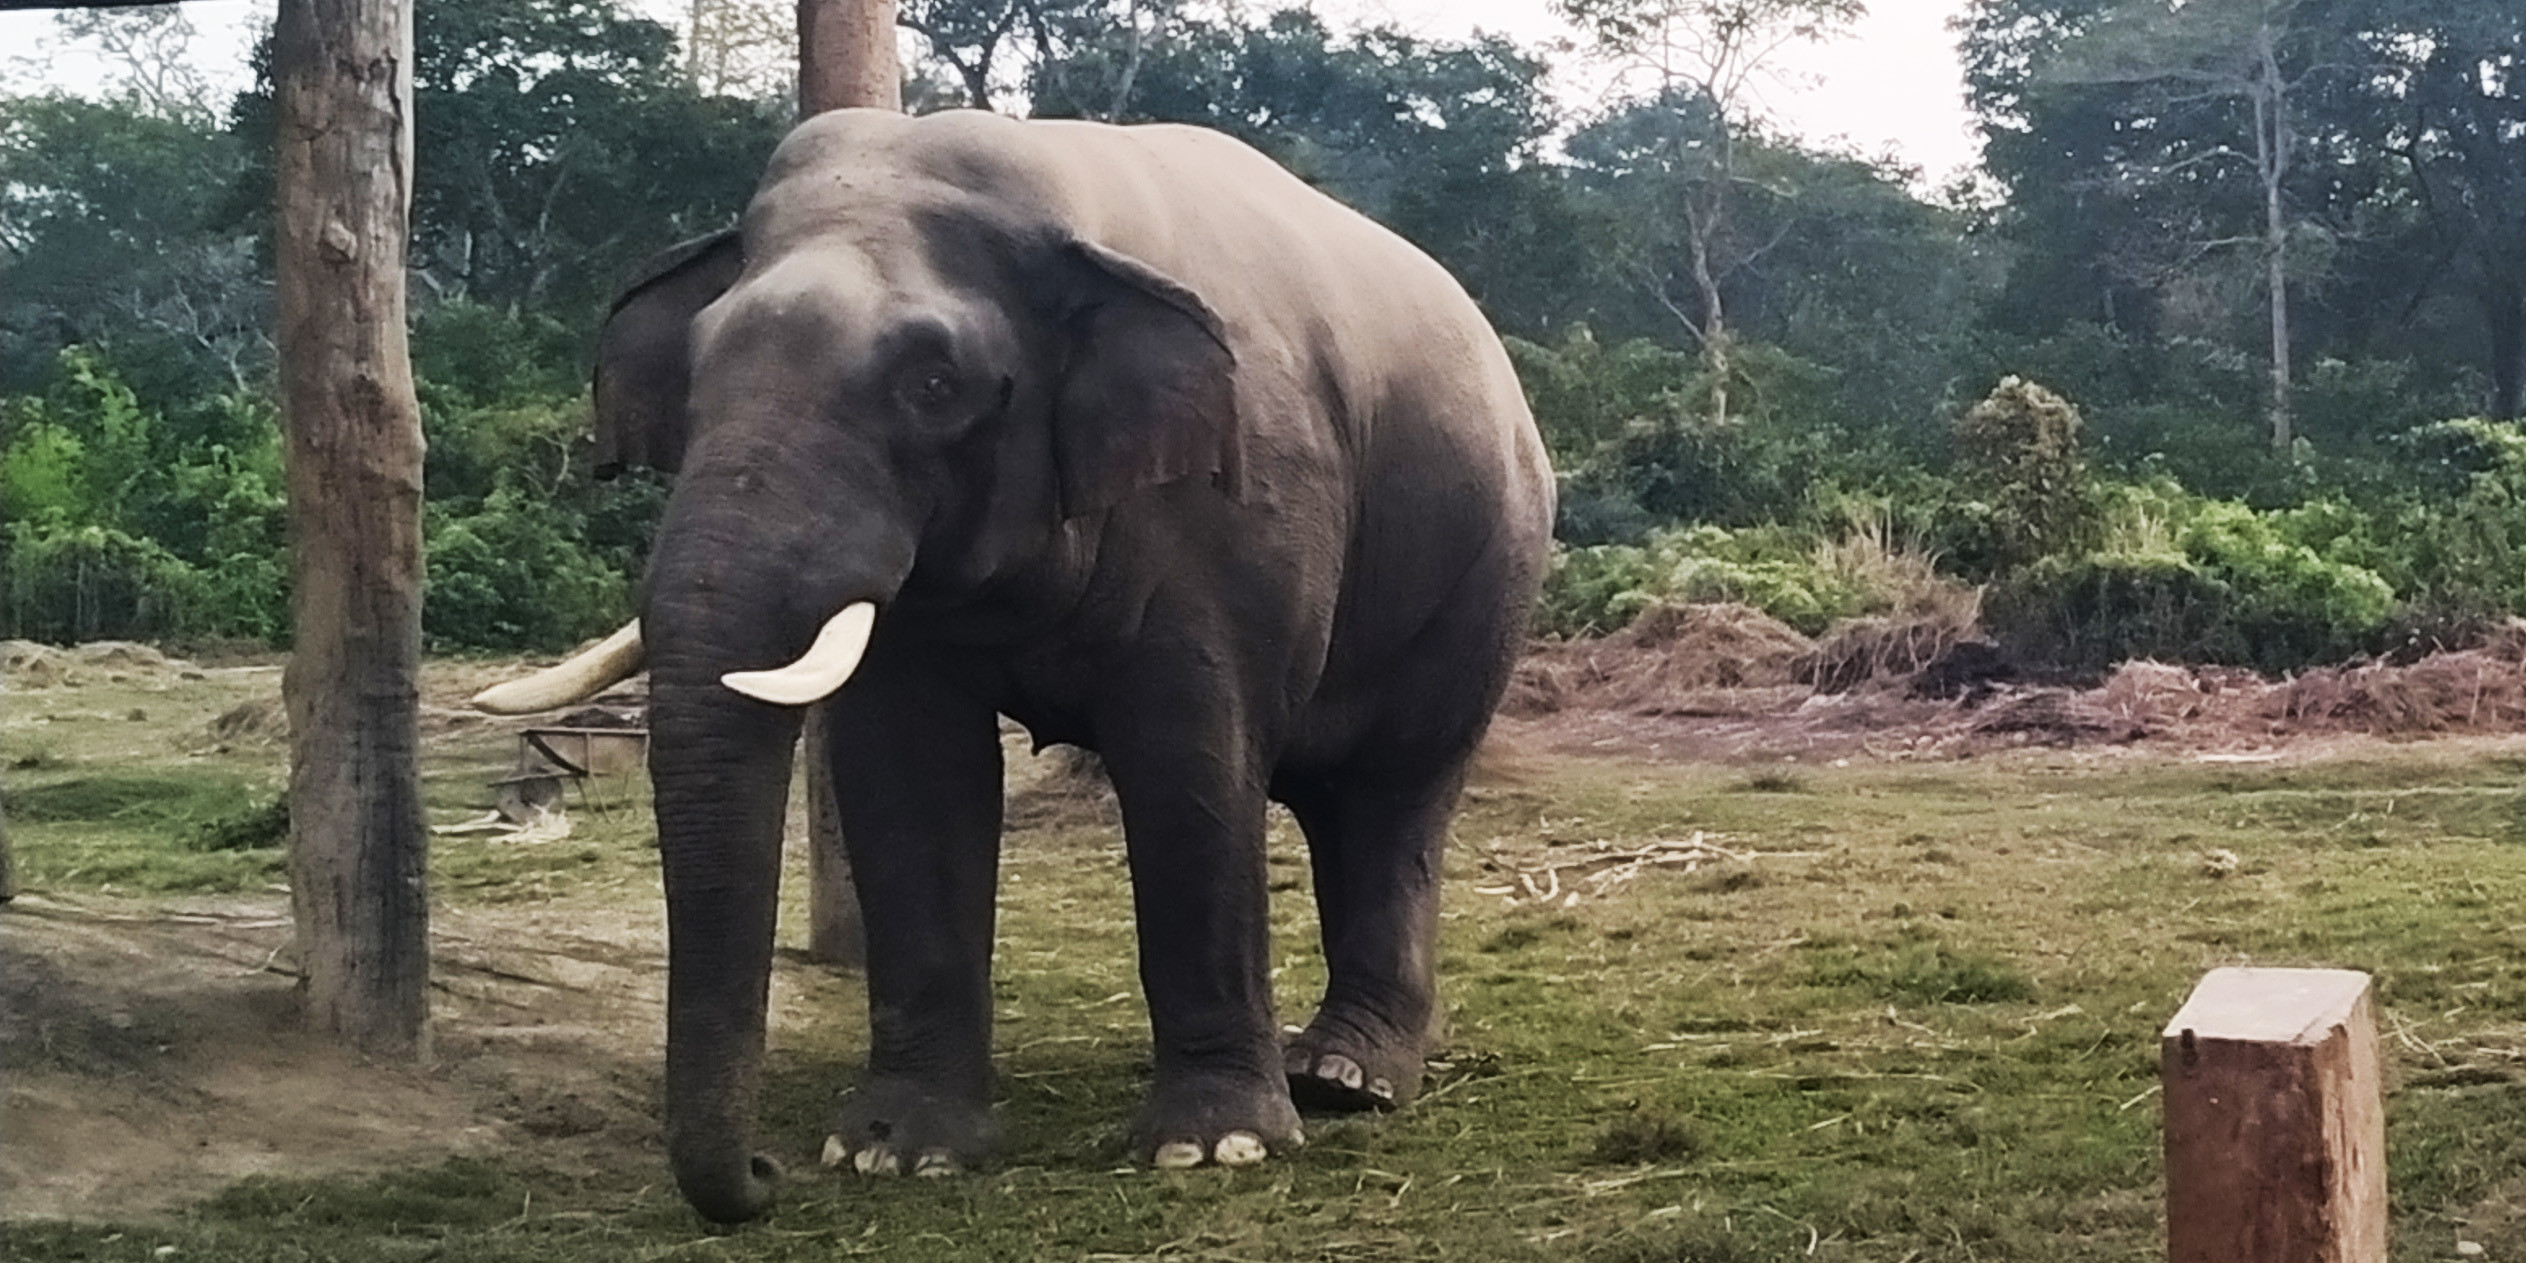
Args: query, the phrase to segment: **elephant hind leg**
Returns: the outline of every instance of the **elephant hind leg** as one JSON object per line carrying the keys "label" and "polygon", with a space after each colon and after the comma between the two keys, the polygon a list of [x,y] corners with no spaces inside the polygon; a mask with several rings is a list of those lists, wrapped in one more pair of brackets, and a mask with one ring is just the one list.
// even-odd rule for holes
{"label": "elephant hind leg", "polygon": [[1435,950],[1444,841],[1465,779],[1461,761],[1435,774],[1400,778],[1387,771],[1302,779],[1283,795],[1308,837],[1329,979],[1314,1019],[1284,1045],[1284,1062],[1293,1097],[1303,1108],[1342,1111],[1395,1108],[1416,1096],[1439,1018],[1435,982]]}

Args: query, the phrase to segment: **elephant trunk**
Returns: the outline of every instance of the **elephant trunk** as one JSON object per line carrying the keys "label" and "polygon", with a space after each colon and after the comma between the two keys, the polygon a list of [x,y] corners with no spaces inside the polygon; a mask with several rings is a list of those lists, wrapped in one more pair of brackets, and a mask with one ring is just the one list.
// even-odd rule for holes
{"label": "elephant trunk", "polygon": [[890,599],[911,564],[908,533],[877,519],[811,532],[804,514],[758,513],[755,505],[696,493],[703,480],[689,469],[662,526],[642,622],[650,669],[651,768],[668,913],[669,957],[666,1099],[669,1157],[680,1188],[699,1213],[720,1223],[748,1219],[767,1208],[778,1168],[753,1152],[754,1111],[762,1074],[782,841],[793,754],[805,709],[776,688],[742,688],[748,677],[796,675],[842,620],[854,663],[876,615],[874,604]]}
{"label": "elephant trunk", "polygon": [[712,663],[655,662],[651,701],[652,765],[669,930],[668,1030],[665,1081],[669,1154],[679,1187],[698,1212],[716,1222],[734,1222],[757,1216],[768,1206],[777,1168],[753,1152],[753,1118],[764,1054],[782,836],[799,710],[747,700],[722,686]]}

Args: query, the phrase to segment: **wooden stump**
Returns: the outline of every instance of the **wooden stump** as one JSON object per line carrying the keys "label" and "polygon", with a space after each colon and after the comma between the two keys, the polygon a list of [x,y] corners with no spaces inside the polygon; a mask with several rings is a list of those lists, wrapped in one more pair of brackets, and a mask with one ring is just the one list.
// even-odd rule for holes
{"label": "wooden stump", "polygon": [[2379,1052],[2370,977],[2355,971],[2221,968],[2207,975],[2163,1033],[2164,1135],[2170,1260],[2174,1263],[2382,1263],[2386,1258],[2387,1188]]}

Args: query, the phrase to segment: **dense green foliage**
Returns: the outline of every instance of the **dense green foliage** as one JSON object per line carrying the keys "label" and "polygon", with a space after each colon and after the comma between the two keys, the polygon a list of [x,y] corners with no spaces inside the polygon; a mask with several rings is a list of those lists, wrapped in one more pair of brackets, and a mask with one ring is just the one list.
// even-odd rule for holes
{"label": "dense green foliage", "polygon": [[[1238,135],[1425,247],[1460,276],[1506,336],[1562,475],[1562,559],[1542,629],[1603,632],[1656,599],[1745,599],[1806,628],[1901,608],[1914,571],[1985,587],[1988,623],[2027,654],[2085,667],[2140,653],[2278,668],[2448,639],[2526,605],[2526,442],[2512,422],[2526,371],[2526,81],[2526,13],[2488,0],[2311,0],[2263,8],[2206,0],[2174,27],[2142,0],[1975,0],[1960,33],[1972,100],[1991,142],[1983,172],[1926,198],[1914,173],[1778,136],[1685,74],[1588,106],[1545,93],[1546,54],[1493,37],[1439,42],[1381,26],[1342,31],[1312,13],[1114,0],[919,0],[901,11],[927,49],[908,89],[917,109],[968,103],[1054,116],[1193,121]],[[649,252],[732,217],[789,111],[785,84],[724,69],[779,61],[780,22],[667,29],[607,0],[441,0],[419,12],[414,350],[428,435],[429,637],[438,648],[555,648],[624,615],[663,488],[589,480],[582,451],[584,361],[608,291]],[[268,357],[268,91],[215,102],[139,65],[114,96],[0,96],[0,635],[287,638],[286,561]],[[2290,304],[2290,451],[2271,451],[2270,266],[2277,250]],[[2288,162],[2252,161],[2256,108],[2288,113]],[[1643,1],[1618,8],[1635,25],[1699,11]],[[1710,217],[1713,147],[1726,148],[1725,218]],[[1903,566],[1852,566],[1853,539],[1911,560]],[[1712,295],[1726,300],[1725,355],[1711,355]],[[2250,36],[2280,79],[2231,55]],[[769,31],[770,50],[732,47],[736,30]]]}

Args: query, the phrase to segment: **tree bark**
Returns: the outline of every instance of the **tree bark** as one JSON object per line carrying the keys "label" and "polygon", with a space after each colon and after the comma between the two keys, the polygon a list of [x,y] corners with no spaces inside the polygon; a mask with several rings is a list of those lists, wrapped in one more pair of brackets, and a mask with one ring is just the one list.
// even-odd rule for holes
{"label": "tree bark", "polygon": [[2484,309],[2489,338],[2488,354],[2492,389],[2491,418],[2512,421],[2526,418],[2526,284],[2497,283],[2486,287]]}
{"label": "tree bark", "polygon": [[2291,453],[2295,441],[2290,322],[2287,282],[2288,225],[2284,185],[2291,167],[2294,137],[2289,121],[2286,85],[2278,63],[2275,34],[2267,22],[2256,31],[2261,80],[2253,89],[2258,165],[2265,197],[2266,261],[2271,349],[2268,424],[2273,451],[2285,457]]}
{"label": "tree bark", "polygon": [[417,769],[423,440],[406,344],[405,258],[410,190],[413,17],[409,0],[281,0],[275,29],[274,67],[277,101],[277,343],[287,447],[295,647],[283,683],[291,724],[291,879],[308,1024],[372,1055],[414,1060],[428,1057],[427,837]]}
{"label": "tree bark", "polygon": [[[826,110],[855,107],[901,110],[901,77],[895,42],[895,0],[799,0],[797,11],[800,43],[799,116],[802,121]],[[824,718],[821,705],[805,725],[809,874],[809,956],[821,962],[851,968],[864,967],[866,954],[864,922],[841,836],[839,812],[824,743]]]}
{"label": "tree bark", "polygon": [[5,822],[5,812],[0,812],[0,904],[13,900],[18,888],[17,884],[13,850],[10,844]]}
{"label": "tree bark", "polygon": [[900,70],[895,47],[896,6],[893,0],[800,0],[797,7],[800,47],[799,116],[802,120],[832,109],[855,107],[901,110]]}

